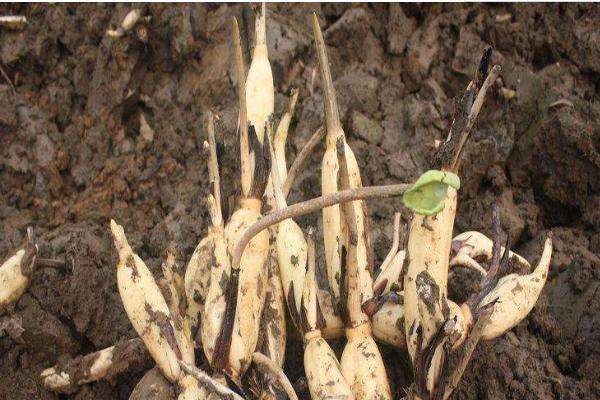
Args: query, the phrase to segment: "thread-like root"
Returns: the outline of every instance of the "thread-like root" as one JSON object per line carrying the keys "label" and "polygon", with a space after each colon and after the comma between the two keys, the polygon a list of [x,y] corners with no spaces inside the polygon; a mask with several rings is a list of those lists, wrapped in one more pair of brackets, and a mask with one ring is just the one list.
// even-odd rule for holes
{"label": "thread-like root", "polygon": [[208,374],[196,367],[190,364],[180,361],[179,363],[182,370],[183,370],[188,374],[196,378],[200,385],[204,387],[210,391],[215,393],[225,398],[236,400],[245,400],[244,398],[221,383],[208,375]]}

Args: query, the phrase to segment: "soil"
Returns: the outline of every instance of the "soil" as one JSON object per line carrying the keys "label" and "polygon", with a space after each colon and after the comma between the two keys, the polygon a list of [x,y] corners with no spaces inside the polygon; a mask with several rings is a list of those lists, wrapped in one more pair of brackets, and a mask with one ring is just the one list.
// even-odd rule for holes
{"label": "soil", "polygon": [[[455,233],[476,229],[490,235],[491,204],[499,203],[503,229],[510,234],[511,247],[535,264],[545,236],[552,230],[555,246],[549,279],[534,312],[511,332],[498,339],[480,344],[453,399],[594,399],[600,397],[600,107],[600,8],[595,4],[462,5],[269,5],[268,42],[276,89],[277,112],[284,110],[291,86],[301,90],[289,144],[290,161],[323,120],[320,80],[314,76],[316,65],[309,14],[316,7],[321,19],[346,134],[362,169],[364,185],[409,181],[428,168],[435,140],[444,140],[451,120],[453,99],[469,82],[482,49],[488,44],[494,48],[493,62],[502,65],[501,79],[489,94],[464,154]],[[253,33],[253,10],[239,5],[153,5],[142,8],[151,22],[118,40],[105,37],[105,29],[120,22],[129,10],[126,5],[1,5],[0,14],[27,15],[28,25],[23,31],[0,30],[0,66],[6,74],[0,81],[0,259],[14,252],[24,239],[27,226],[34,226],[42,256],[68,260],[69,272],[40,269],[12,314],[21,325],[14,337],[0,337],[0,399],[127,399],[145,370],[135,370],[112,379],[83,386],[75,394],[58,396],[43,389],[38,373],[61,359],[94,351],[136,336],[125,314],[116,287],[116,253],[109,236],[109,217],[123,224],[134,249],[157,275],[168,245],[176,243],[184,263],[206,231],[208,215],[203,199],[208,193],[203,116],[210,109],[218,114],[217,135],[226,146],[222,159],[225,195],[233,196],[240,190],[235,132],[237,116],[236,76],[230,45],[230,16],[238,16],[244,38]],[[379,201],[370,203],[376,259],[381,262],[391,242],[392,218],[399,202]],[[385,347],[386,364],[399,399],[413,378],[405,355]],[[290,203],[319,195],[319,169],[306,167],[291,194]],[[286,369],[306,399],[306,387],[297,381],[302,375],[301,344],[290,342]],[[451,296],[462,298],[471,287],[468,279],[451,284]],[[300,224],[320,226],[318,214],[301,219]],[[311,156],[310,165],[319,165],[322,147]]]}

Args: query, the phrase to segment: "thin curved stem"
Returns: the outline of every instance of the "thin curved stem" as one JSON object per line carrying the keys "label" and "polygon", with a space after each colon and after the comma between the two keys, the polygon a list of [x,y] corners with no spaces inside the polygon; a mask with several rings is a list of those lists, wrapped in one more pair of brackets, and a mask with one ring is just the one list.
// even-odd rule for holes
{"label": "thin curved stem", "polygon": [[404,183],[389,185],[364,187],[345,190],[325,195],[298,203],[269,213],[249,227],[245,232],[235,247],[232,258],[232,269],[239,269],[241,257],[247,245],[251,239],[263,230],[286,219],[294,218],[314,212],[333,205],[351,201],[395,197],[403,194],[413,185]]}
{"label": "thin curved stem", "polygon": [[283,194],[286,199],[300,170],[304,165],[308,158],[315,148],[323,139],[325,137],[326,131],[324,127],[320,127],[317,131],[316,130],[301,150],[295,159],[289,170],[288,174],[282,189]]}
{"label": "thin curved stem", "polygon": [[212,378],[206,373],[198,368],[182,361],[179,361],[180,366],[184,371],[192,376],[197,379],[200,384],[208,389],[213,392],[228,399],[237,400],[247,400],[242,397],[227,387]]}
{"label": "thin curved stem", "polygon": [[61,270],[68,270],[66,262],[62,260],[56,259],[42,258],[37,258],[36,263],[36,265],[40,268],[47,268]]}
{"label": "thin curved stem", "polygon": [[401,214],[397,211],[394,216],[394,223],[393,240],[392,245],[386,257],[382,263],[379,271],[383,271],[393,259],[398,251],[399,247],[400,237],[400,220]]}

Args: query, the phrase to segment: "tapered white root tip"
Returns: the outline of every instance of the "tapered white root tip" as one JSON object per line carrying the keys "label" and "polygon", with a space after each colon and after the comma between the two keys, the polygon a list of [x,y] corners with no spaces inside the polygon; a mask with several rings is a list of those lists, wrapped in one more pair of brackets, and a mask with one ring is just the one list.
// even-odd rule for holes
{"label": "tapered white root tip", "polygon": [[131,253],[131,248],[129,244],[125,235],[123,227],[119,225],[111,218],[110,224],[110,228],[112,233],[115,246],[117,248],[120,258],[124,257],[126,253]]}
{"label": "tapered white root tip", "polygon": [[544,248],[542,254],[534,271],[529,275],[531,276],[536,275],[540,280],[540,291],[546,281],[550,265],[552,252],[553,250],[552,233],[550,233],[546,239],[544,244]]}
{"label": "tapered white root tip", "polygon": [[469,268],[478,272],[483,276],[486,276],[487,270],[481,266],[478,262],[469,256],[465,254],[459,253],[449,263],[449,268],[451,269],[458,266],[463,267]]}
{"label": "tapered white root tip", "polygon": [[543,288],[546,282],[551,259],[552,249],[552,237],[551,233],[545,242],[544,249],[537,266],[531,274],[527,275],[521,275],[513,274],[505,276],[499,281],[497,286],[482,300],[481,305],[485,305],[496,301],[496,303],[488,324],[483,330],[482,337],[487,340],[493,339],[500,336],[521,322],[531,311],[537,302]]}
{"label": "tapered white root tip", "polygon": [[317,27],[320,29],[320,24],[319,26],[318,18],[316,12],[313,11],[312,15],[313,19],[313,28],[314,30],[316,26]]}
{"label": "tapered white root tip", "polygon": [[289,113],[292,115],[294,113],[297,102],[299,96],[299,92],[300,90],[296,88],[293,88],[291,91],[291,97],[289,109]]}
{"label": "tapered white root tip", "polygon": [[256,38],[255,37],[256,42],[256,46],[262,45],[266,45],[266,4],[264,1],[261,6],[261,12],[259,16],[257,16],[255,24]]}
{"label": "tapered white root tip", "polygon": [[553,249],[552,232],[547,238],[544,245],[544,249],[536,270],[540,269],[544,270],[548,270],[551,259],[551,257]]}
{"label": "tapered white root tip", "polygon": [[110,223],[110,228],[114,238],[115,242],[119,242],[124,241],[126,242],[126,240],[123,227],[117,224],[115,220],[111,218]]}
{"label": "tapered white root tip", "polygon": [[175,262],[175,256],[172,250],[168,250],[167,253],[166,262],[166,266],[170,269],[168,270],[172,271],[174,270]]}

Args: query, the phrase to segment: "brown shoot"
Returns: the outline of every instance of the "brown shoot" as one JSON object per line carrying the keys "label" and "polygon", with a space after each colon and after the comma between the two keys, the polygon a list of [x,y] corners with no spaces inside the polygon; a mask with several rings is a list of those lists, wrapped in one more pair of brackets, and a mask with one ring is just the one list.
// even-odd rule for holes
{"label": "brown shoot", "polygon": [[[237,19],[233,16],[232,21],[232,36],[233,40],[235,57],[237,78],[238,78],[237,84],[239,104],[239,118],[238,123],[240,146],[240,159],[242,182],[244,182],[244,176],[251,174],[250,167],[250,153],[248,137],[248,128],[245,87],[246,73],[239,28]],[[242,188],[242,193],[244,196],[248,194],[249,188]]]}
{"label": "brown shoot", "polygon": [[298,174],[310,155],[318,144],[322,141],[326,133],[325,127],[321,127],[315,131],[308,141],[301,150],[295,159],[290,168],[286,179],[282,189],[284,196],[286,199]]}
{"label": "brown shoot", "polygon": [[331,75],[328,57],[323,37],[316,13],[313,13],[313,29],[321,73],[323,87],[326,123],[328,133],[341,128],[341,125],[336,97]]}
{"label": "brown shoot", "polygon": [[219,226],[223,224],[222,217],[221,202],[220,179],[219,168],[217,154],[214,124],[214,115],[209,110],[207,118],[207,126],[208,142],[209,146],[208,150],[209,154],[208,168],[209,176],[212,186],[212,194],[214,198],[216,219],[212,221],[214,226]]}

